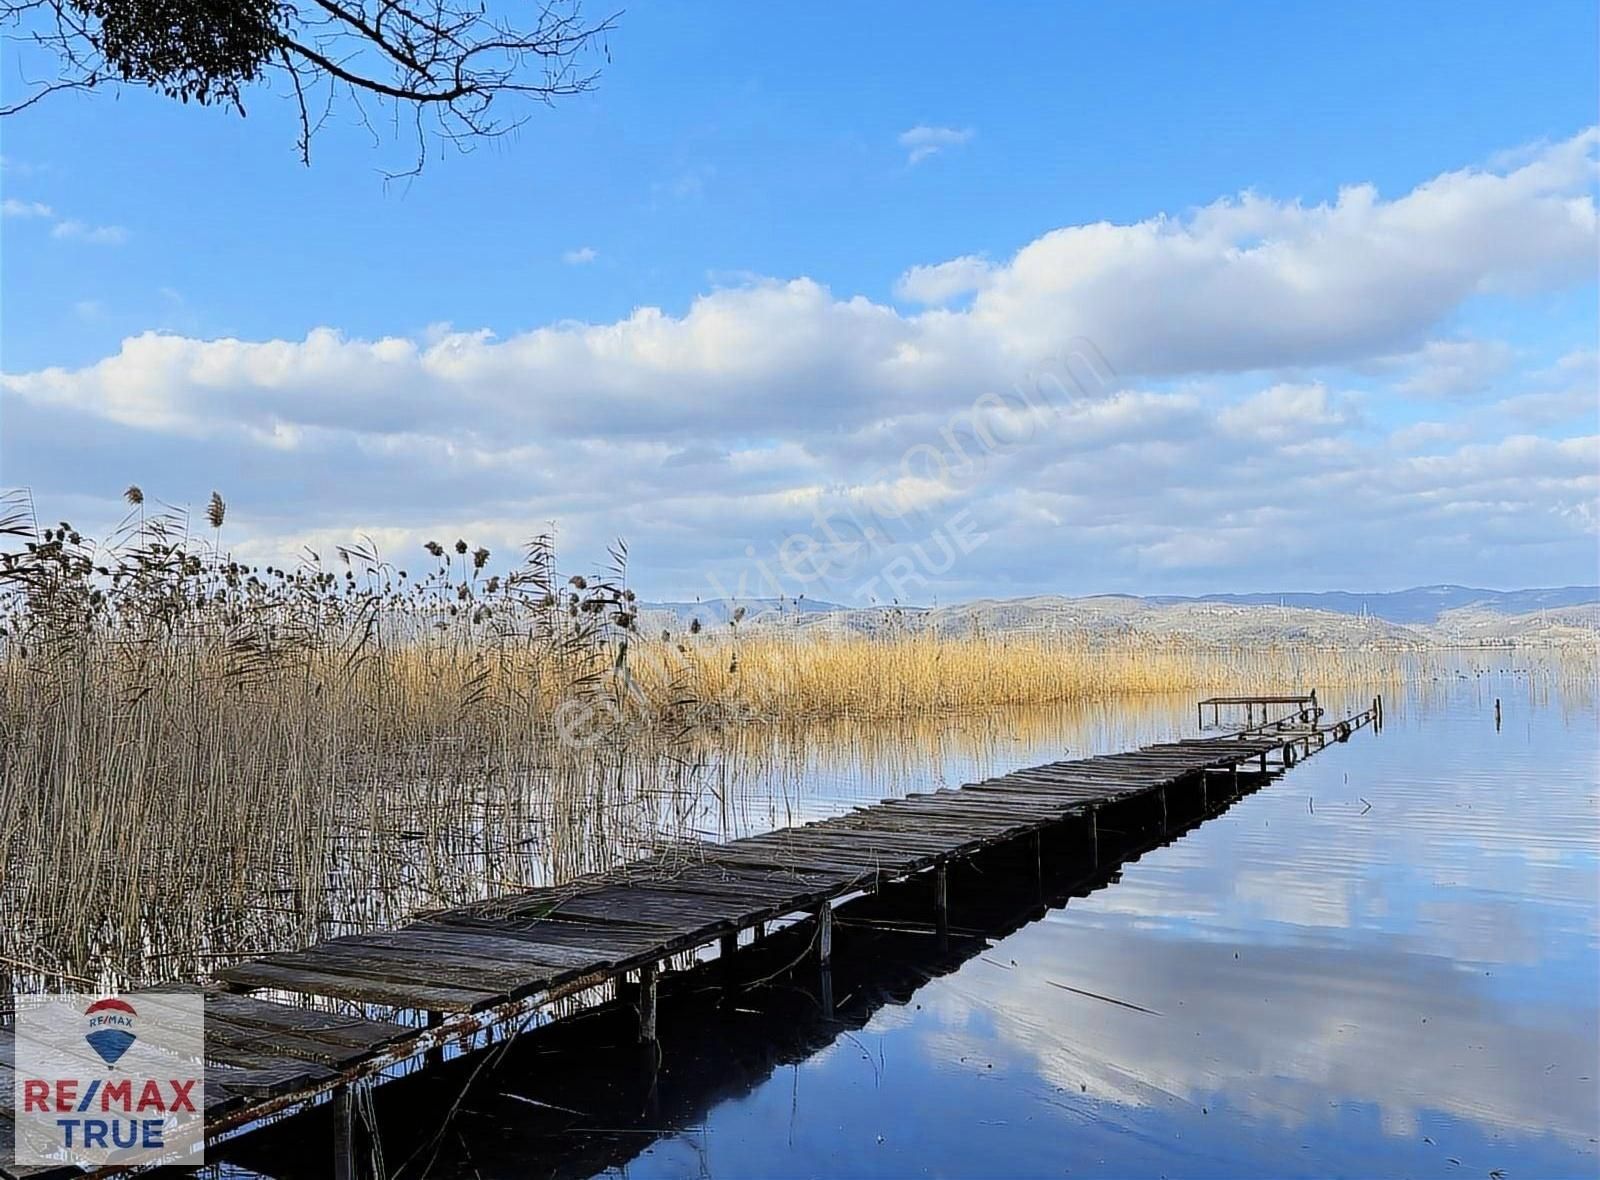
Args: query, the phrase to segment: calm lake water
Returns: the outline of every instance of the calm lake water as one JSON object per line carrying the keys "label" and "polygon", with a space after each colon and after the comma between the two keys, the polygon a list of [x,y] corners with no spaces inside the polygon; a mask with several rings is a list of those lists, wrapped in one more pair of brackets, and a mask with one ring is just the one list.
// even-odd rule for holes
{"label": "calm lake water", "polygon": [[[928,935],[883,918],[918,899],[885,900],[878,927],[841,927],[834,981],[837,1021],[822,1018],[812,967],[728,999],[714,986],[694,984],[662,1000],[663,1065],[654,1080],[634,1065],[626,1022],[593,1016],[376,1091],[375,1115],[389,1175],[706,1177],[789,1176],[1594,1176],[1600,1168],[1600,820],[1600,713],[1592,686],[1502,671],[1453,675],[1386,697],[1386,727],[1323,753],[1164,846],[1150,848],[1080,897],[1023,897],[1015,884],[956,881],[954,922],[987,933],[941,953]],[[940,726],[876,739],[861,733],[753,758],[760,771],[729,777],[701,823],[707,834],[731,834],[836,812],[870,798],[967,780],[1008,768],[1194,732],[1188,698]],[[325,1128],[316,1112],[234,1148],[237,1166],[270,1175],[319,1175],[327,1169]],[[1371,691],[1336,695],[1333,707],[1370,700]]]}

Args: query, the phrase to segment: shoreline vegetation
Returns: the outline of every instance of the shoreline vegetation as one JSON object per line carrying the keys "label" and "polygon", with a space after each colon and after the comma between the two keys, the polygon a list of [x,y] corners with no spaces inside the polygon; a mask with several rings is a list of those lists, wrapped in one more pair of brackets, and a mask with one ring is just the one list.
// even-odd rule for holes
{"label": "shoreline vegetation", "polygon": [[[702,807],[722,789],[717,767],[758,728],[909,720],[1022,706],[1303,686],[1401,684],[1437,674],[1437,657],[1426,650],[1297,646],[1210,647],[1183,640],[1106,641],[1068,634],[940,636],[889,627],[871,636],[743,627],[737,616],[715,627],[645,629],[620,543],[598,574],[561,576],[550,537],[535,538],[508,572],[491,573],[492,554],[463,540],[429,544],[413,572],[357,546],[291,569],[237,563],[222,543],[227,505],[214,493],[202,527],[128,489],[128,518],[99,545],[63,522],[41,526],[25,493],[0,501],[0,770],[0,976],[16,987],[123,986],[194,975],[239,955],[300,944],[337,929],[386,924],[417,910],[608,868],[667,842],[699,839]],[[1594,676],[1592,645],[1570,674],[1558,658],[1546,674]]]}

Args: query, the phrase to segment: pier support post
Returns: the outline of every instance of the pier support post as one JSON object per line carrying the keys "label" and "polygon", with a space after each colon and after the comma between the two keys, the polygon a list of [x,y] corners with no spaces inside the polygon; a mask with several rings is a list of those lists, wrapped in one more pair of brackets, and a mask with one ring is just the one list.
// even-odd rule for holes
{"label": "pier support post", "polygon": [[1261,773],[1265,774],[1267,770],[1267,751],[1262,751],[1259,760],[1259,764]]}
{"label": "pier support post", "polygon": [[637,1047],[639,1063],[639,1081],[642,1091],[640,1107],[641,1116],[650,1124],[656,1124],[660,1114],[659,1091],[659,1079],[661,1056],[659,1045],[652,1043],[640,1043]]}
{"label": "pier support post", "polygon": [[738,946],[738,933],[734,932],[720,936],[719,943],[718,968],[723,987],[731,987],[736,983],[737,973],[735,958]]}
{"label": "pier support post", "polygon": [[822,968],[821,977],[822,1020],[834,1020],[834,902],[823,902],[816,911],[816,957]]}
{"label": "pier support post", "polygon": [[[445,1057],[444,1046],[440,1044],[427,1051],[425,1059],[429,1069],[443,1064]],[[439,1011],[431,1010],[426,1013],[426,1027],[431,1028],[439,1026],[443,1021],[443,1014]]]}
{"label": "pier support post", "polygon": [[1167,793],[1165,787],[1158,788],[1161,818],[1161,827],[1164,832],[1168,826],[1168,810]]}
{"label": "pier support post", "polygon": [[331,1096],[330,1109],[333,1122],[333,1180],[355,1180],[356,1171],[355,1167],[353,1113],[349,1086],[341,1085],[334,1089]]}
{"label": "pier support post", "polygon": [[1089,832],[1092,862],[1093,867],[1098,868],[1100,864],[1098,830],[1098,809],[1092,807],[1088,810]]}
{"label": "pier support post", "polygon": [[644,1044],[654,1044],[657,1039],[657,967],[653,962],[640,968],[638,1000],[639,1026],[639,1041]]}
{"label": "pier support post", "polygon": [[942,861],[935,868],[935,914],[940,950],[947,949],[949,936],[948,877],[948,869],[946,863]]}

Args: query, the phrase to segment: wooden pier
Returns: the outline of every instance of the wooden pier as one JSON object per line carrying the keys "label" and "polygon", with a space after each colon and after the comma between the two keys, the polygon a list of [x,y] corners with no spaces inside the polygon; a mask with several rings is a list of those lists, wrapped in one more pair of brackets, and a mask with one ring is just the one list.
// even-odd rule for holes
{"label": "wooden pier", "polygon": [[[1313,698],[1295,698],[1298,710],[1287,718],[1225,735],[1152,745],[1132,752],[1044,764],[961,787],[885,801],[833,818],[629,864],[607,873],[427,915],[399,929],[344,937],[230,966],[205,984],[207,1139],[215,1142],[272,1118],[332,1098],[335,1175],[350,1176],[351,1089],[389,1078],[581,993],[611,987],[636,1010],[638,1040],[652,1046],[658,1038],[657,991],[661,970],[673,957],[714,947],[731,963],[774,922],[805,921],[826,985],[837,903],[916,877],[930,885],[932,922],[943,942],[949,931],[949,875],[952,868],[999,847],[1027,850],[1042,881],[1045,832],[1072,831],[1096,857],[1102,817],[1143,812],[1164,832],[1169,824],[1169,791],[1237,796],[1241,776],[1283,769],[1381,719],[1381,704],[1324,727]],[[10,1166],[12,1045],[0,1045],[0,1177],[71,1173]],[[1253,698],[1264,709],[1284,699]]]}

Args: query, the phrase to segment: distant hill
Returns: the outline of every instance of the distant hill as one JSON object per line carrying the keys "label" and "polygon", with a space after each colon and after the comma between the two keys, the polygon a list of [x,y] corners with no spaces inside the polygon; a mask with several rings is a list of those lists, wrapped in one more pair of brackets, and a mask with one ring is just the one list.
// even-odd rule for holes
{"label": "distant hill", "polygon": [[1600,640],[1600,604],[1593,602],[1575,606],[1545,608],[1522,614],[1504,614],[1477,606],[1445,611],[1431,629],[1444,642],[1480,645],[1546,645],[1576,643],[1594,644]]}
{"label": "distant hill", "polygon": [[853,609],[836,603],[802,598],[709,599],[700,601],[672,601],[643,603],[644,619],[652,626],[676,630],[686,627],[697,618],[704,628],[727,623],[738,608],[743,607],[745,612],[740,623],[753,623],[760,619],[798,615],[829,614]]}
{"label": "distant hill", "polygon": [[1216,645],[1295,643],[1340,647],[1594,643],[1600,636],[1600,587],[1566,587],[1501,591],[1455,586],[1437,586],[1368,594],[1346,592],[1139,597],[1120,595],[1069,597],[1046,595],[1012,599],[987,599],[939,607],[849,607],[824,601],[767,598],[642,604],[641,623],[646,631],[682,632],[696,619],[704,629],[725,629],[740,606],[745,610],[738,623],[740,631],[797,630],[818,633],[873,635],[893,631],[931,632],[947,636],[1013,634],[1067,634],[1091,641],[1178,639]]}
{"label": "distant hill", "polygon": [[1447,611],[1470,608],[1507,616],[1600,602],[1600,586],[1573,586],[1502,591],[1454,585],[1434,585],[1389,592],[1350,592],[1213,594],[1193,597],[1155,596],[1147,601],[1170,603],[1201,601],[1245,605],[1266,605],[1304,608],[1356,615],[1365,614],[1391,622],[1409,624],[1434,624]]}

